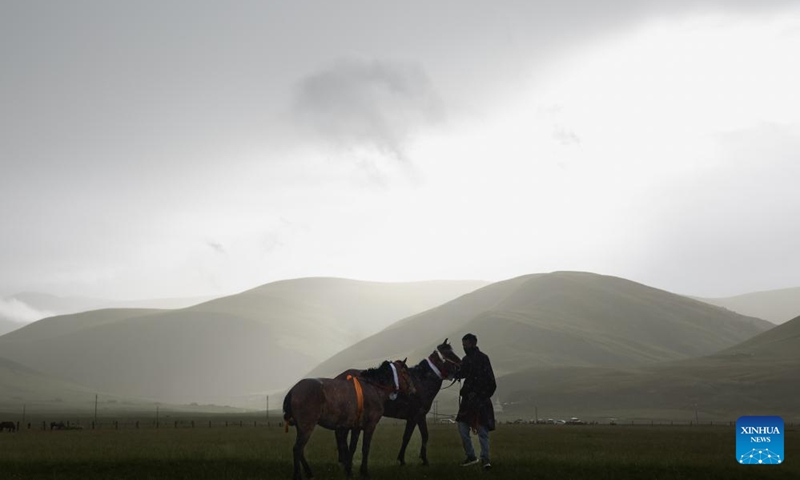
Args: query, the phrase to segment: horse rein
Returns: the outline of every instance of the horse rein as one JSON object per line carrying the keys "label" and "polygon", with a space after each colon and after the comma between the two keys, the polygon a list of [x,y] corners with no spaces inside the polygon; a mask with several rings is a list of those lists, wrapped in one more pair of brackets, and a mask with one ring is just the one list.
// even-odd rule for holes
{"label": "horse rein", "polygon": [[442,387],[441,390],[447,389],[453,386],[459,380],[454,378],[451,382],[451,384],[446,387]]}

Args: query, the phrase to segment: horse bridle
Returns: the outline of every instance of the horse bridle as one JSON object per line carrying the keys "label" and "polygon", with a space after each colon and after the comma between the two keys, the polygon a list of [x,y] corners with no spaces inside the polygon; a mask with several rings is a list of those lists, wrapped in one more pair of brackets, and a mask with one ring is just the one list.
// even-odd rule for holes
{"label": "horse bridle", "polygon": [[[449,364],[456,365],[456,371],[460,364],[440,354],[439,350],[435,350],[425,359],[437,377],[441,380],[445,380],[445,377],[451,376],[451,371],[447,368]],[[437,360],[442,366],[436,366]]]}
{"label": "horse bridle", "polygon": [[392,371],[395,388],[394,392],[389,395],[390,400],[395,400],[400,390],[399,376],[397,368],[394,364],[394,362],[390,362],[390,366]]}
{"label": "horse bridle", "polygon": [[437,351],[434,351],[432,354],[425,358],[425,360],[430,368],[433,372],[440,380],[444,380],[444,376],[440,369],[436,366],[435,362],[430,359],[435,356],[435,357],[441,361],[442,361]]}
{"label": "horse bridle", "polygon": [[[397,395],[400,391],[400,386],[399,379],[400,375],[396,367],[393,362],[388,362],[392,371],[394,387],[388,386],[368,378],[358,377],[362,379],[361,380],[371,384],[375,387],[385,391],[390,391],[390,397],[394,396],[393,400]],[[407,383],[410,383],[410,379],[406,373],[406,379]]]}

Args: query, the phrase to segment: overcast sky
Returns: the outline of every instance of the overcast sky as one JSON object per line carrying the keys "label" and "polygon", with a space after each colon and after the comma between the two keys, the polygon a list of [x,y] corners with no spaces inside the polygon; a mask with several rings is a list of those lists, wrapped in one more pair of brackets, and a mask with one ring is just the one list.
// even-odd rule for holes
{"label": "overcast sky", "polygon": [[620,276],[679,293],[714,297],[800,285],[800,29],[800,6],[791,1],[418,1],[389,2],[1,1],[0,12],[0,295],[26,291],[125,299],[233,293],[275,280],[309,276],[331,276],[380,281],[443,279],[501,280],[524,274],[562,270],[580,270]]}

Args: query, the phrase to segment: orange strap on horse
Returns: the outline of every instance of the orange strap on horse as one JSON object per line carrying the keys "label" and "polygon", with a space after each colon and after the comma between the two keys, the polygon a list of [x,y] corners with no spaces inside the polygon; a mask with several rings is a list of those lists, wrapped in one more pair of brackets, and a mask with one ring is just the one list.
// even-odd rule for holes
{"label": "orange strap on horse", "polygon": [[363,411],[364,401],[362,389],[360,383],[357,378],[352,375],[348,375],[346,380],[352,380],[354,384],[355,389],[357,398],[357,422],[360,423]]}

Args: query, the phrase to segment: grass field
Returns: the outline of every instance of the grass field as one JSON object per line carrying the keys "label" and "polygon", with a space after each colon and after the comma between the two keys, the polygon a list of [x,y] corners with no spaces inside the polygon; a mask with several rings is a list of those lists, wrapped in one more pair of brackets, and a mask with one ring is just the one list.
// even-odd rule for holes
{"label": "grass field", "polygon": [[[707,479],[800,478],[800,433],[796,427],[786,428],[786,463],[775,466],[742,466],[735,463],[735,432],[733,427],[499,425],[491,437],[493,470],[485,473],[477,466],[463,468],[456,465],[464,458],[455,425],[432,425],[429,451],[430,467],[422,467],[416,459],[420,440],[416,433],[407,453],[407,467],[396,466],[395,459],[402,433],[401,425],[384,420],[378,428],[370,457],[371,476],[375,479],[449,479],[493,477],[507,479]],[[27,430],[16,434],[0,434],[0,479],[207,479],[292,478],[291,446],[294,440],[294,429],[287,435],[278,427],[254,427],[181,428],[62,431]],[[307,449],[307,456],[317,479],[344,479],[343,471],[337,463],[332,431],[317,429]],[[360,463],[359,454],[356,459],[356,469]]]}

